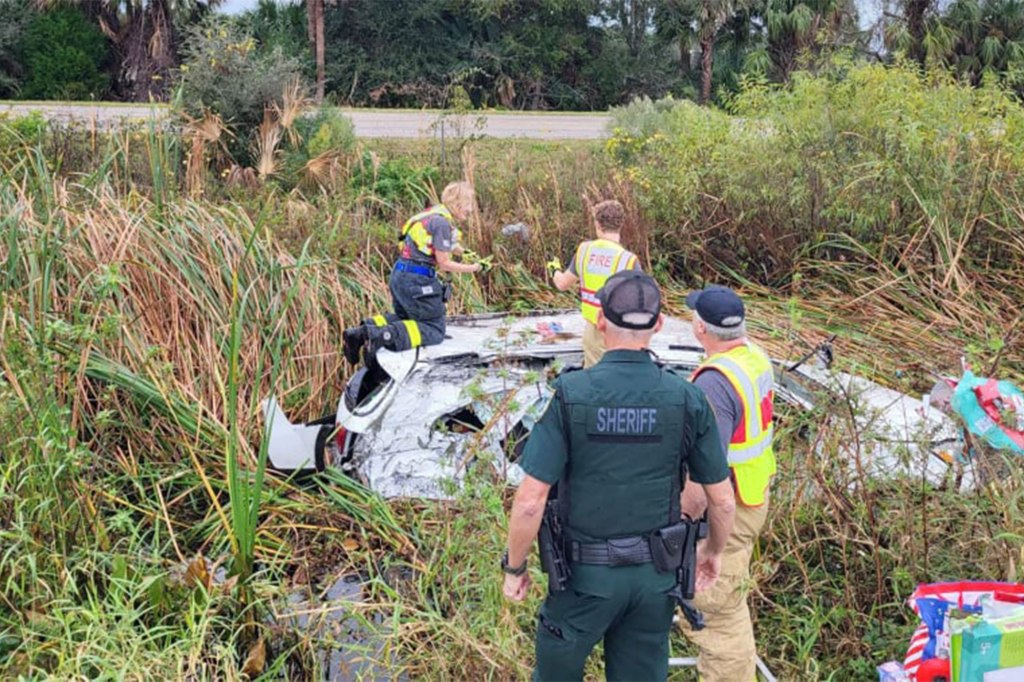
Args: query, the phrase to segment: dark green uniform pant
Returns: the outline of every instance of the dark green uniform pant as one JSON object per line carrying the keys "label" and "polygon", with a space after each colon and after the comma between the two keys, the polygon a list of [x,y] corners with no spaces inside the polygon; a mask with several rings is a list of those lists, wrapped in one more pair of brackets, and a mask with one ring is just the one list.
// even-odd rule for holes
{"label": "dark green uniform pant", "polygon": [[536,640],[537,663],[533,679],[546,682],[582,679],[586,659],[596,644],[604,639],[605,671],[607,679],[637,681],[666,680],[668,671],[669,638],[675,602],[667,594],[674,583],[675,575],[657,574],[652,564],[616,567],[574,564],[570,586],[564,591],[548,596],[541,608],[538,620]]}

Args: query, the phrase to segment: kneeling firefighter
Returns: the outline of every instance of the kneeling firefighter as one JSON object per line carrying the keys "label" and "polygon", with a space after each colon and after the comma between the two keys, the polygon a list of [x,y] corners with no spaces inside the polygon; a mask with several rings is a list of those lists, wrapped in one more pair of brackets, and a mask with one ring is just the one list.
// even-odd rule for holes
{"label": "kneeling firefighter", "polygon": [[[735,504],[728,466],[711,409],[702,392],[682,377],[655,364],[646,348],[663,323],[659,289],[651,276],[632,270],[612,275],[597,295],[601,305],[596,325],[608,350],[594,367],[562,374],[554,383],[554,396],[531,432],[519,462],[525,474],[511,508],[507,548],[501,563],[505,575],[503,591],[509,600],[523,600],[531,583],[526,561],[534,538],[541,532],[541,561],[549,575],[549,594],[540,611],[537,625],[535,680],[580,680],[591,649],[604,640],[605,670],[608,680],[665,680],[668,670],[669,635],[677,596],[708,588],[717,579],[723,549],[731,528]],[[680,493],[687,472],[707,493],[710,536],[697,550],[695,525],[682,519]],[[687,558],[697,574],[691,585],[679,588]]]}
{"label": "kneeling firefighter", "polygon": [[350,364],[358,364],[363,347],[368,346],[367,358],[381,348],[397,351],[442,343],[445,333],[448,286],[437,277],[438,271],[473,273],[482,269],[482,263],[459,263],[451,258],[462,251],[459,241],[459,232],[453,223],[467,220],[476,210],[475,194],[471,183],[462,181],[450,183],[443,189],[441,203],[411,217],[404,225],[400,235],[401,253],[388,279],[395,312],[367,319],[360,325],[346,329],[343,334],[344,355]]}

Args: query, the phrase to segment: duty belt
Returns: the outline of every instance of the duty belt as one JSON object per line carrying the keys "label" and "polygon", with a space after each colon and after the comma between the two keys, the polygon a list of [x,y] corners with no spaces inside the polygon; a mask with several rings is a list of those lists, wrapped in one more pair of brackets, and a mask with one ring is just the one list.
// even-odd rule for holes
{"label": "duty belt", "polygon": [[572,561],[583,564],[617,566],[642,564],[652,562],[652,557],[648,539],[642,536],[631,536],[633,537],[618,538],[598,543],[580,543],[573,540],[571,548],[571,557]]}
{"label": "duty belt", "polygon": [[399,272],[408,272],[429,277],[436,277],[436,268],[416,264],[412,262],[399,260],[395,264],[394,269]]}

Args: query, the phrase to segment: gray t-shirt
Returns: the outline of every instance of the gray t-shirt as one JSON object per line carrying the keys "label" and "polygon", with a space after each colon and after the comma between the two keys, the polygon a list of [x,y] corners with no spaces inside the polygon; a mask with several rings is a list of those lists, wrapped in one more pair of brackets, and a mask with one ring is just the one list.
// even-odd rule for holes
{"label": "gray t-shirt", "polygon": [[717,425],[724,452],[728,452],[732,435],[740,423],[743,413],[743,405],[735,389],[723,373],[710,367],[700,372],[694,382],[705,394],[714,412]]}
{"label": "gray t-shirt", "polygon": [[451,252],[454,247],[453,229],[449,221],[441,215],[433,214],[427,221],[425,226],[427,230],[432,236],[432,241],[435,251],[447,252]]}
{"label": "gray t-shirt", "polygon": [[[433,214],[424,219],[424,227],[432,237],[432,245],[435,252],[452,252],[455,246],[454,231],[451,224],[443,215]],[[406,235],[402,257],[419,262],[434,264],[435,259],[426,255],[417,249],[411,236]]]}

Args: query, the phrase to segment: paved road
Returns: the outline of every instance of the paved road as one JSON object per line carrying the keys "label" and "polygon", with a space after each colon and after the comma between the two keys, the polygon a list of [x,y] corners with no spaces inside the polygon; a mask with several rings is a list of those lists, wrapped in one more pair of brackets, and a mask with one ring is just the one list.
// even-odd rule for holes
{"label": "paved road", "polygon": [[[606,114],[588,114],[498,113],[454,115],[436,111],[411,111],[343,109],[343,113],[353,120],[358,137],[390,137],[395,138],[440,137],[443,131],[445,136],[478,134],[501,138],[523,137],[537,139],[598,139],[604,137],[609,118]],[[137,105],[95,105],[86,103],[66,104],[5,104],[0,104],[0,114],[25,115],[32,111],[39,111],[48,119],[62,123],[74,121],[101,129],[108,129],[126,122],[160,121],[168,115],[166,108],[159,106]]]}

